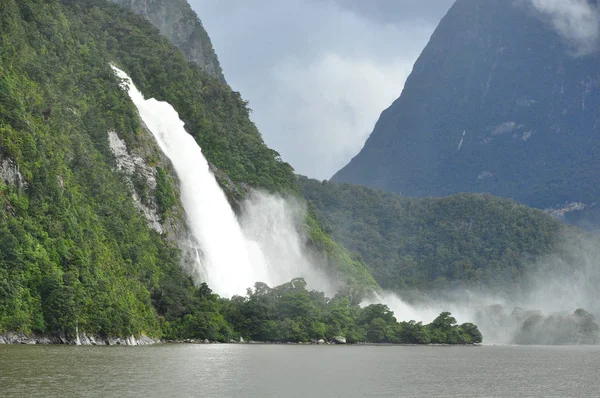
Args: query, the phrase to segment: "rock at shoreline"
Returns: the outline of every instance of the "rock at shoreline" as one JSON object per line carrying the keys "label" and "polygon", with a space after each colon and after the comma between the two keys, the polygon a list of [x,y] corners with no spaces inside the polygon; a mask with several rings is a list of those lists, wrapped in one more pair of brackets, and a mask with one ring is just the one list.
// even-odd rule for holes
{"label": "rock at shoreline", "polygon": [[346,337],[342,336],[336,336],[338,337],[334,337],[333,339],[336,344],[346,344],[347,342]]}
{"label": "rock at shoreline", "polygon": [[27,335],[20,333],[8,333],[0,335],[0,344],[52,344],[75,345],[87,346],[98,345],[118,345],[135,346],[139,345],[144,346],[160,343],[160,340],[151,338],[142,334],[138,339],[132,335],[126,338],[111,338],[88,335],[84,333],[80,333],[74,338],[70,339],[64,336],[33,335]]}

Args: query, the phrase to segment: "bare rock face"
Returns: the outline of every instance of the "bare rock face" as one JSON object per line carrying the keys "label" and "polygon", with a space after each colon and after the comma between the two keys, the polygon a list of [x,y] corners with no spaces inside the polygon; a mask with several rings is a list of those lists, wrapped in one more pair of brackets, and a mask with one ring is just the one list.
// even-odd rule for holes
{"label": "bare rock face", "polygon": [[344,336],[338,336],[333,338],[336,344],[346,344],[347,342],[346,337]]}
{"label": "bare rock face", "polygon": [[184,53],[188,61],[196,63],[206,72],[221,81],[225,82],[221,67],[209,37],[200,20],[186,0],[110,0],[113,2],[130,9],[134,12],[143,16]]}
{"label": "bare rock face", "polygon": [[333,177],[333,181],[363,185],[413,197],[442,196],[463,192],[483,192],[517,200],[532,207],[562,211],[567,203],[577,203],[589,209],[600,196],[600,120],[598,116],[600,105],[600,62],[599,11],[595,1],[580,10],[590,14],[586,21],[594,25],[591,30],[595,37],[580,36],[575,26],[561,25],[570,15],[560,15],[558,10],[530,0],[458,0],[441,22],[414,67],[401,95],[381,116],[363,149],[351,162]]}
{"label": "bare rock face", "polygon": [[18,188],[22,188],[26,187],[26,183],[23,176],[20,172],[17,165],[10,159],[0,159],[0,179],[6,184],[13,185]]}
{"label": "bare rock face", "polygon": [[117,165],[117,170],[121,172],[125,175],[132,194],[135,205],[145,216],[150,227],[162,234],[164,229],[158,211],[158,207],[153,195],[149,195],[145,201],[141,200],[140,195],[132,181],[132,177],[136,176],[142,179],[149,190],[154,191],[157,185],[156,178],[156,169],[148,165],[142,157],[129,151],[124,140],[123,142],[115,131],[108,132],[109,145],[115,157]]}

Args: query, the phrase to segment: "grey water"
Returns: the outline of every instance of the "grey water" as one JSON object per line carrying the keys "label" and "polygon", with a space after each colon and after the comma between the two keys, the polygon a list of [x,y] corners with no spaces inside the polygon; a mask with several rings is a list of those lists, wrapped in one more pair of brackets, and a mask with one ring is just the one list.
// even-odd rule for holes
{"label": "grey water", "polygon": [[279,345],[159,345],[147,347],[4,346],[0,346],[0,397],[527,397],[600,397],[600,346],[553,347],[549,346],[493,346],[471,347],[397,346],[301,346]]}

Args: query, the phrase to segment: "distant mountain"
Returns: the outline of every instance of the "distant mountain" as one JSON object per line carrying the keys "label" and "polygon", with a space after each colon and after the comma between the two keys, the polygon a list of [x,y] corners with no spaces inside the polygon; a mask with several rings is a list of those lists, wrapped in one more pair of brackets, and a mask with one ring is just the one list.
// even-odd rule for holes
{"label": "distant mountain", "polygon": [[189,61],[197,63],[201,68],[215,78],[225,82],[221,67],[211,41],[199,18],[186,0],[109,0],[130,9],[136,13],[142,15],[176,46],[181,50]]}
{"label": "distant mountain", "polygon": [[[485,192],[519,201],[532,207],[562,209],[569,203],[565,211],[593,206],[600,196],[600,57],[591,38],[582,44],[560,34],[551,21],[560,22],[561,15],[551,16],[535,8],[530,1],[498,0],[458,0],[443,19],[415,65],[402,94],[381,116],[363,149],[351,162],[333,177],[333,181],[365,185],[412,197],[441,196],[464,192]],[[595,3],[590,3],[590,12],[597,12]]]}

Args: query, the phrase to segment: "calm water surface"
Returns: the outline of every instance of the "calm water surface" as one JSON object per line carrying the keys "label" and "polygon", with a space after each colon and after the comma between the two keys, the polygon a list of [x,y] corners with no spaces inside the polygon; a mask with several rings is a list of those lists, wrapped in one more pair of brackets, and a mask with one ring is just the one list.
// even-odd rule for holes
{"label": "calm water surface", "polygon": [[517,347],[509,346],[453,347],[347,346],[213,345],[163,345],[148,347],[0,346],[0,397],[455,397],[600,397],[600,347]]}

